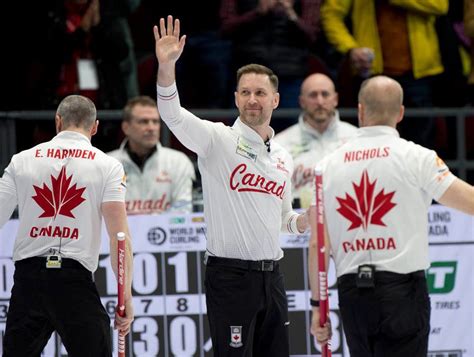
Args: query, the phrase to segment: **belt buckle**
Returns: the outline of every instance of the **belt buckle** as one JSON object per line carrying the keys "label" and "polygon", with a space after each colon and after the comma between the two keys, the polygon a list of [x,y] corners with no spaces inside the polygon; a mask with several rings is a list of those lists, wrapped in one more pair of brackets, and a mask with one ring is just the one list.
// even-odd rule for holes
{"label": "belt buckle", "polygon": [[271,261],[265,261],[265,260],[261,262],[261,270],[264,271],[273,271],[274,268],[273,263],[275,262]]}

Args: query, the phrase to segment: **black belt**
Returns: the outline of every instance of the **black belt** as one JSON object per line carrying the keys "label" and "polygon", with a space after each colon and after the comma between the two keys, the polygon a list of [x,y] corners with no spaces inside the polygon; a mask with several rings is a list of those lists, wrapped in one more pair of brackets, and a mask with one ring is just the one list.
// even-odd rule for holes
{"label": "black belt", "polygon": [[[33,258],[28,258],[17,261],[15,263],[16,268],[29,268],[40,269],[42,268],[47,269],[46,266],[47,257],[31,257]],[[80,269],[87,270],[81,263],[74,259],[68,258],[61,258],[61,268],[74,269]]]}
{"label": "black belt", "polygon": [[[414,278],[421,278],[426,276],[424,270],[420,270],[407,274],[403,274],[385,271],[375,271],[375,281],[386,282],[413,277]],[[356,273],[348,273],[350,274],[345,274],[339,277],[337,280],[339,284],[355,283],[357,275]]]}
{"label": "black belt", "polygon": [[207,256],[206,266],[224,266],[231,267],[240,268],[248,270],[261,271],[272,271],[276,270],[279,265],[278,261],[270,260],[263,260],[257,261],[245,260],[230,258],[225,258],[213,256]]}

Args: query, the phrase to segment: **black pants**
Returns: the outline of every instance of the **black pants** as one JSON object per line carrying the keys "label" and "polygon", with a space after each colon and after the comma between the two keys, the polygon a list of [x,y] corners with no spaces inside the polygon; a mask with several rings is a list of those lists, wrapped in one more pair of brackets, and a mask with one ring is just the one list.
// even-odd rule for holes
{"label": "black pants", "polygon": [[273,271],[261,271],[255,270],[250,266],[244,268],[246,261],[232,259],[230,261],[238,264],[227,264],[228,260],[223,258],[217,258],[217,262],[210,259],[207,265],[205,277],[205,283],[207,311],[215,357],[237,356],[254,357],[289,357],[288,324],[289,326],[287,300],[283,282],[283,276],[275,263]]}
{"label": "black pants", "polygon": [[15,263],[14,283],[7,317],[3,357],[39,357],[54,330],[58,332],[70,357],[101,356],[112,356],[111,349],[110,320],[101,302],[90,272],[75,260],[63,259],[63,267],[59,269],[47,269],[45,265],[46,259],[37,257],[26,259]]}
{"label": "black pants", "polygon": [[430,312],[430,301],[424,272],[420,271],[410,274],[400,274],[385,272],[376,272],[375,288],[356,288],[355,274],[344,275],[338,279],[339,306],[344,330],[349,348],[351,357],[426,357],[428,345]]}

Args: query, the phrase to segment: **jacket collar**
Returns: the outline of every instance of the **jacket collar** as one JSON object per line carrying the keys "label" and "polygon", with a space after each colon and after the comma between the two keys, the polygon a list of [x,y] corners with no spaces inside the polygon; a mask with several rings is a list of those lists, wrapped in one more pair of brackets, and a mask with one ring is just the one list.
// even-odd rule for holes
{"label": "jacket collar", "polygon": [[[244,123],[240,120],[240,117],[238,117],[231,128],[240,134],[248,140],[258,144],[265,145],[265,143],[261,136],[253,129]],[[274,129],[270,127],[269,126],[270,132],[269,140],[272,140],[275,134]]]}

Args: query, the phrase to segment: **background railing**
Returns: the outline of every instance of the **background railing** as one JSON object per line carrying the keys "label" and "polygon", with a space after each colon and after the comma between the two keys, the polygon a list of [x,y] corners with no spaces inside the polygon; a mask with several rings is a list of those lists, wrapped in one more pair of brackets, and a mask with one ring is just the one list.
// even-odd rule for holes
{"label": "background railing", "polygon": [[[419,120],[430,118],[436,120],[438,133],[438,137],[442,138],[435,149],[457,175],[471,183],[474,183],[474,108],[470,107],[463,108],[439,108],[407,109],[405,116]],[[37,144],[38,136],[33,140],[32,131],[40,130],[44,134],[38,138],[48,139],[54,135],[54,111],[12,111],[8,112],[0,112],[0,173],[9,162],[13,154]],[[118,146],[122,137],[120,123],[122,113],[119,109],[109,111],[98,111],[98,117],[100,122],[99,133],[94,139],[94,145],[105,151],[112,150]],[[199,117],[215,121],[223,121],[230,125],[238,114],[236,109],[200,109],[191,111]],[[295,123],[299,113],[299,109],[278,109],[273,113],[272,125],[277,131]],[[176,142],[165,125],[162,125],[161,142],[166,146],[176,146]],[[340,117],[354,124],[357,123],[357,111],[353,109],[340,109]]]}

